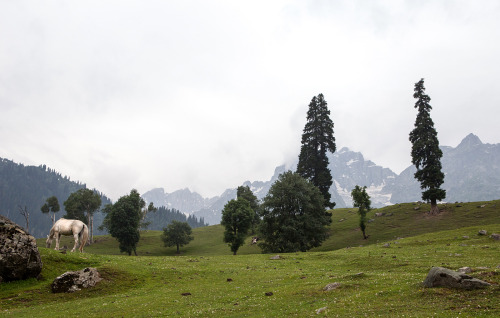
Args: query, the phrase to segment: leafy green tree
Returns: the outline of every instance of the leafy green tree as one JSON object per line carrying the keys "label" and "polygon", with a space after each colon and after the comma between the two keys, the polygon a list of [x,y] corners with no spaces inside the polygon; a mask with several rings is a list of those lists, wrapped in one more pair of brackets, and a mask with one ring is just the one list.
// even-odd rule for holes
{"label": "leafy green tree", "polygon": [[59,211],[60,211],[60,206],[58,200],[56,196],[52,196],[48,198],[47,197],[45,204],[41,207],[41,211],[44,213],[47,213],[51,212],[53,213],[51,217],[53,226],[55,223],[55,213]]}
{"label": "leafy green tree", "polygon": [[252,219],[251,230],[252,234],[255,234],[256,229],[260,221],[259,214],[259,203],[257,198],[248,186],[239,186],[237,189],[237,198],[241,198],[246,200],[249,202],[250,206],[253,211],[253,215]]}
{"label": "leafy green tree", "polygon": [[324,202],[324,197],[317,187],[307,180],[303,178],[298,174],[287,171],[279,176],[278,180],[271,187],[261,206],[261,213],[262,219],[259,229],[260,235],[263,242],[258,245],[266,252],[280,253],[289,252],[306,251],[314,247],[320,246],[329,236],[329,230],[328,226],[331,222],[331,213],[325,211]]}
{"label": "leafy green tree", "polygon": [[351,196],[353,200],[353,206],[358,208],[358,214],[360,215],[360,219],[359,223],[363,234],[363,238],[366,239],[368,238],[365,231],[366,227],[366,213],[371,210],[371,202],[370,197],[366,191],[366,185],[362,188],[357,185],[352,191]]}
{"label": "leafy green tree", "polygon": [[120,251],[125,252],[129,255],[133,252],[137,257],[136,247],[140,237],[139,229],[142,216],[142,210],[146,205],[144,200],[140,196],[137,190],[133,189],[130,193],[131,194],[120,197],[116,203],[107,205],[104,210],[105,216],[102,226],[102,228],[106,228],[110,234],[118,240]]}
{"label": "leafy green tree", "polygon": [[82,188],[75,192],[71,193],[67,200],[64,203],[65,209],[67,213],[64,217],[70,219],[78,219],[87,224],[90,230],[89,242],[93,244],[93,218],[94,214],[101,206],[101,198],[99,194],[95,191],[86,188]]}
{"label": "leafy green tree", "polygon": [[187,222],[180,222],[173,220],[167,227],[163,229],[162,239],[164,243],[164,245],[168,247],[173,246],[177,246],[177,254],[180,254],[180,247],[188,244],[194,238],[190,235],[192,234],[192,230]]}
{"label": "leafy green tree", "polygon": [[297,169],[297,173],[306,179],[310,180],[321,192],[325,200],[325,206],[332,208],[335,206],[335,202],[330,202],[331,196],[329,192],[330,188],[333,183],[331,172],[328,167],[329,161],[327,157],[327,152],[336,152],[336,147],[333,129],[334,125],[330,117],[330,113],[323,95],[324,94],[320,94],[312,98],[307,114],[307,121],[302,134],[301,147]]}
{"label": "leafy green tree", "polygon": [[415,127],[410,133],[409,139],[412,144],[411,157],[412,155],[412,162],[415,166],[417,170],[414,176],[421,183],[422,195],[422,199],[431,203],[431,214],[438,214],[439,210],[436,203],[446,198],[446,191],[440,188],[444,181],[444,174],[442,171],[441,158],[443,154],[439,147],[439,143],[432,119],[430,115],[431,106],[429,103],[431,99],[425,94],[424,79],[422,79],[415,84],[413,97],[417,100],[414,107],[419,110],[415,122]]}
{"label": "leafy green tree", "polygon": [[236,255],[237,251],[244,243],[245,238],[251,226],[254,216],[254,212],[251,207],[249,202],[246,199],[240,198],[231,200],[223,207],[221,223],[225,228],[223,241],[228,243],[233,254]]}

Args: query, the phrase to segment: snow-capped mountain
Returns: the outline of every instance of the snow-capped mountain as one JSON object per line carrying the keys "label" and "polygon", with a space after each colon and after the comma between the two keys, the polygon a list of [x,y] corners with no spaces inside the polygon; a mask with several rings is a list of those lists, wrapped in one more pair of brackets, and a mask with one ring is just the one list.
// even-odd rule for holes
{"label": "snow-capped mountain", "polygon": [[[445,201],[448,202],[478,201],[491,200],[500,198],[500,144],[483,144],[479,138],[473,134],[468,134],[456,148],[445,146],[440,147],[443,152],[442,162],[442,170],[445,174],[445,179],[442,188],[447,191]],[[420,185],[413,177],[416,170],[414,166],[410,166],[403,171],[400,175],[396,177],[393,184],[389,184],[382,190],[392,194],[391,203],[409,202],[421,200],[421,194]]]}
{"label": "snow-capped mountain", "polygon": [[345,147],[333,154],[329,154],[329,166],[334,182],[330,191],[333,200],[338,208],[352,206],[351,190],[357,185],[367,187],[367,191],[370,196],[373,207],[380,207],[390,205],[391,194],[383,192],[383,188],[388,184],[392,183],[397,175],[392,170],[377,165],[369,160],[365,160],[363,156],[360,152],[354,152]]}
{"label": "snow-capped mountain", "polygon": [[[370,161],[365,161],[361,153],[351,151],[347,148],[343,148],[338,152],[329,155],[329,165],[334,181],[330,191],[337,208],[352,206],[350,192],[355,185],[366,186],[371,198],[373,207],[379,207],[390,204],[390,194],[382,193],[381,189],[397,175],[389,169],[378,166]],[[210,224],[219,224],[223,207],[230,200],[236,198],[236,188],[227,189],[220,196],[204,200],[197,192],[192,192],[187,189],[179,190],[172,193],[165,193],[161,187],[147,192],[141,196],[148,202],[152,202],[156,206],[164,206],[177,209],[187,214],[192,214],[202,218]],[[263,199],[267,194],[271,186],[286,169],[285,164],[276,168],[272,177],[267,181],[244,182],[242,186],[248,186],[259,200]],[[296,163],[290,167],[296,168]]]}
{"label": "snow-capped mountain", "polygon": [[204,198],[199,194],[195,192],[192,192],[187,188],[175,191],[171,193],[165,193],[164,188],[155,188],[143,194],[142,197],[147,203],[152,202],[156,206],[164,206],[168,208],[172,208],[180,211],[186,214],[191,214],[201,209],[209,207],[220,198],[219,197],[209,198]]}
{"label": "snow-capped mountain", "polygon": [[[421,190],[419,184],[414,178],[415,166],[410,166],[398,175],[388,168],[381,167],[369,160],[365,160],[361,153],[352,151],[344,147],[333,154],[329,154],[329,165],[334,182],[330,190],[332,201],[336,202],[336,208],[352,207],[352,201],[350,193],[356,185],[366,186],[372,202],[372,207],[382,207],[388,205],[405,202],[412,202],[421,200]],[[447,192],[446,202],[491,200],[500,198],[500,144],[483,144],[477,136],[470,134],[455,148],[442,145],[443,155],[442,162],[445,179],[443,187]],[[160,188],[149,191],[142,196],[148,202],[153,202],[157,207],[162,205],[204,218],[210,224],[219,224],[223,207],[230,200],[236,198],[236,187],[225,191],[219,196],[207,199],[198,194],[187,189],[179,190],[169,194]],[[267,181],[247,181],[242,185],[249,186],[258,199],[263,199],[280,174],[284,172],[287,168],[283,165],[277,167],[272,177]],[[296,168],[296,163],[290,167]]]}

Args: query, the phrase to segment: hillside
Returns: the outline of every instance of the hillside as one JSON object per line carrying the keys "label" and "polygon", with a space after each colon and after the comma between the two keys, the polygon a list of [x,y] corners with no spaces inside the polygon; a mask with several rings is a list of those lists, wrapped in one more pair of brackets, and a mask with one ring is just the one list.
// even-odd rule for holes
{"label": "hillside", "polygon": [[[458,229],[468,226],[486,226],[500,223],[500,200],[495,201],[475,202],[438,205],[442,211],[437,217],[430,217],[424,212],[429,210],[429,205],[412,203],[400,204],[373,210],[367,214],[368,223],[366,231],[369,236],[368,240],[363,239],[358,225],[359,219],[355,209],[334,209],[332,218],[331,235],[321,246],[312,250],[317,252],[336,250],[348,247],[364,246],[389,241],[398,238],[405,238],[437,231]],[[231,254],[229,247],[222,240],[224,228],[220,225],[199,228],[193,229],[194,240],[187,245],[181,248],[181,255],[188,256],[200,256],[227,255]],[[137,254],[145,256],[171,256],[176,255],[176,247],[165,248],[160,237],[161,231],[141,232],[141,238],[137,250]],[[90,253],[120,255],[117,240],[108,236],[97,237],[98,242],[84,249]],[[248,237],[245,244],[238,251],[238,255],[260,254],[261,250],[255,245],[250,245],[250,237]],[[72,244],[70,238],[63,238],[68,246]],[[38,240],[39,244],[43,244],[44,240]]]}
{"label": "hillside", "polygon": [[[316,316],[321,309],[321,316],[338,317],[382,316],[387,317],[458,317],[498,317],[500,313],[498,300],[500,279],[499,261],[500,243],[486,236],[477,236],[479,229],[500,233],[500,227],[498,223],[437,232],[392,240],[388,248],[381,243],[332,251],[282,254],[280,260],[271,260],[267,254],[241,255],[196,255],[169,257],[146,256],[102,255],[88,252],[84,254],[72,253],[64,254],[45,248],[40,248],[44,266],[41,280],[34,279],[3,284],[0,290],[0,315],[8,317],[53,317],[70,315],[75,316],[138,317],[169,316],[190,317],[301,317]],[[470,291],[439,288],[422,288],[421,284],[432,266],[442,266],[453,269],[467,266],[472,268],[472,276],[489,282],[493,285],[483,290]],[[66,271],[81,269],[88,266],[97,267],[104,280],[93,288],[69,294],[51,294],[49,286],[55,277]],[[327,292],[322,289],[329,283],[338,283],[341,287]],[[196,229],[200,231],[214,227]]]}
{"label": "hillside", "polygon": [[[25,166],[6,159],[0,158],[0,214],[7,217],[16,223],[26,228],[26,222],[23,216],[19,212],[19,207],[26,207],[30,216],[30,227],[29,232],[36,237],[45,237],[48,233],[52,225],[52,221],[48,215],[41,212],[41,207],[47,198],[53,196],[57,196],[60,207],[60,211],[56,213],[56,220],[66,214],[63,203],[69,196],[73,192],[86,187],[83,183],[71,181],[69,177],[63,176],[54,170],[49,168],[44,165],[38,166]],[[94,234],[105,233],[97,230],[97,226],[101,224],[103,217],[102,213],[96,213],[94,219]],[[111,202],[105,195],[101,193],[101,198],[103,206]]]}
{"label": "hillside", "polygon": [[[26,220],[19,212],[19,207],[26,208],[29,213],[29,232],[35,237],[46,237],[52,226],[52,222],[49,216],[41,212],[41,207],[49,196],[57,196],[60,207],[60,211],[56,213],[56,220],[66,215],[64,204],[70,194],[87,186],[83,183],[71,181],[69,177],[64,176],[52,169],[48,168],[44,165],[38,166],[27,166],[5,159],[0,158],[0,214],[7,217],[27,230]],[[205,225],[204,219],[193,216],[188,216],[174,209],[157,206],[159,209],[155,212],[148,213],[144,221],[149,223],[148,229],[161,230],[173,220],[189,223],[193,228]],[[104,218],[104,214],[99,212],[94,214],[94,235],[105,234],[108,232],[98,229]],[[112,202],[104,194],[100,193],[103,207]]]}

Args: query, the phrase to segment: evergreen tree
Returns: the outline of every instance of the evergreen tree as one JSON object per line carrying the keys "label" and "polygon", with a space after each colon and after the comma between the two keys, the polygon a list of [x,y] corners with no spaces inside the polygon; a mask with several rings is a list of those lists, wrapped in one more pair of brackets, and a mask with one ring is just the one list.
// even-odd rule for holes
{"label": "evergreen tree", "polygon": [[129,195],[120,197],[116,203],[107,205],[104,210],[106,214],[102,226],[108,230],[112,237],[115,237],[119,242],[119,247],[121,252],[126,252],[129,256],[133,252],[137,257],[136,247],[140,237],[139,229],[142,216],[142,210],[146,205],[144,200],[140,196],[136,189],[132,189]]}
{"label": "evergreen tree", "polygon": [[442,166],[440,161],[443,154],[439,147],[439,143],[434,125],[430,115],[431,106],[429,103],[431,99],[425,94],[424,79],[422,79],[415,84],[413,97],[417,100],[414,107],[418,109],[414,130],[410,134],[409,139],[412,144],[411,157],[412,155],[412,162],[416,168],[415,178],[421,183],[422,195],[422,199],[431,203],[431,214],[438,214],[439,210],[437,206],[437,201],[443,200],[446,196],[446,191],[440,188],[444,181],[444,174],[441,170]]}
{"label": "evergreen tree", "polygon": [[71,194],[68,198],[64,203],[65,209],[67,213],[64,217],[70,219],[77,219],[87,224],[90,230],[89,241],[91,243],[93,243],[93,216],[96,211],[100,208],[101,204],[101,196],[95,191],[85,188],[83,188]]}
{"label": "evergreen tree", "polygon": [[329,192],[330,188],[333,183],[331,172],[328,168],[329,161],[327,157],[327,153],[336,151],[335,139],[333,135],[333,129],[334,125],[330,117],[330,113],[323,95],[324,94],[320,94],[312,98],[307,114],[307,121],[303,131],[298,165],[297,166],[297,173],[306,179],[310,180],[320,191],[325,199],[325,206],[332,208],[335,206],[335,202],[330,202],[331,196]]}
{"label": "evergreen tree", "polygon": [[180,222],[173,220],[167,227],[163,229],[162,239],[164,243],[164,245],[168,247],[173,246],[177,246],[177,254],[180,254],[180,247],[188,244],[194,238],[190,235],[192,234],[192,230],[187,222]]}
{"label": "evergreen tree", "polygon": [[261,206],[261,212],[262,220],[259,227],[260,236],[263,242],[258,245],[266,252],[281,253],[289,252],[306,251],[314,247],[320,246],[329,236],[328,230],[328,226],[331,222],[331,213],[325,211],[324,203],[324,197],[317,187],[307,180],[303,178],[298,174],[287,171],[279,176],[278,180],[271,187]]}
{"label": "evergreen tree", "polygon": [[59,211],[60,211],[60,206],[58,200],[56,196],[52,196],[48,198],[47,199],[45,203],[41,208],[41,210],[43,213],[47,213],[52,212],[53,214],[51,217],[52,223],[54,226],[55,222],[55,213]]}
{"label": "evergreen tree", "polygon": [[363,234],[363,238],[366,239],[368,238],[365,231],[366,229],[366,213],[371,210],[371,201],[369,196],[366,191],[366,185],[362,188],[357,185],[352,191],[351,196],[353,200],[353,206],[358,208],[358,214],[360,215],[360,219],[359,224]]}
{"label": "evergreen tree", "polygon": [[259,203],[257,198],[253,193],[249,187],[250,186],[239,186],[237,189],[237,198],[240,199],[238,198],[244,199],[248,201],[252,210],[253,210],[253,214],[251,228],[251,235],[255,234],[256,228],[258,225],[260,221],[259,214]]}
{"label": "evergreen tree", "polygon": [[246,199],[240,198],[231,200],[223,207],[221,223],[225,228],[223,241],[228,243],[234,256],[236,254],[238,249],[243,244],[253,220],[254,212],[251,207],[249,202]]}

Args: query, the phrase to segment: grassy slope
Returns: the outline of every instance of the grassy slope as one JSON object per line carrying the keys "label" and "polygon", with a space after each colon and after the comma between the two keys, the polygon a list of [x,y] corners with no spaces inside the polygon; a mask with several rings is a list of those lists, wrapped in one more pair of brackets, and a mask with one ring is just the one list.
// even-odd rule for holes
{"label": "grassy slope", "polygon": [[[426,204],[421,205],[419,209],[415,210],[420,205],[409,203],[396,205],[374,210],[367,214],[367,218],[374,221],[367,224],[366,232],[370,239],[364,240],[359,229],[359,217],[354,209],[337,209],[333,210],[330,238],[320,246],[311,251],[327,251],[387,241],[400,237],[406,237],[443,230],[448,230],[477,225],[487,225],[493,223],[500,223],[500,200],[494,201],[439,205],[442,210],[440,216],[430,217],[424,212],[429,210],[430,206]],[[224,230],[221,225],[212,226],[194,229],[194,240],[187,245],[181,248],[181,255],[231,255],[230,249],[222,240]],[[176,247],[164,247],[160,237],[161,231],[141,232],[141,240],[137,249],[139,255],[150,256],[171,256],[176,255]],[[88,253],[120,255],[116,240],[108,236],[97,237],[98,243],[85,248]],[[262,253],[257,246],[250,246],[250,236],[244,245],[239,249],[238,254],[243,255]],[[65,245],[72,247],[72,240],[68,237],[63,237]],[[375,217],[376,212],[384,214],[380,217]],[[39,240],[40,247],[44,240]]]}
{"label": "grassy slope", "polygon": [[[375,211],[394,215],[378,217],[368,226],[369,242],[376,243],[367,246],[356,229],[357,217],[347,209],[336,210],[332,227],[334,234],[327,243],[332,249],[342,245],[356,246],[363,242],[365,247],[343,248],[332,251],[284,254],[282,260],[270,260],[270,255],[255,254],[258,250],[246,245],[238,256],[229,255],[229,248],[220,241],[222,228],[215,226],[194,231],[196,239],[183,249],[183,256],[170,257],[110,255],[100,254],[109,250],[117,254],[117,246],[113,239],[101,238],[101,242],[86,249],[86,254],[70,253],[65,255],[45,248],[40,248],[44,264],[43,279],[1,284],[0,293],[0,316],[25,317],[55,317],[84,315],[110,317],[184,316],[188,317],[229,316],[237,317],[288,316],[315,316],[318,308],[328,307],[323,313],[327,316],[416,316],[500,316],[500,274],[500,243],[486,236],[477,236],[479,228],[500,234],[497,201],[488,203],[485,208],[476,208],[480,203],[468,204],[461,208],[450,209],[437,218],[422,217],[422,210],[414,211],[412,205],[402,205]],[[486,290],[466,291],[442,289],[423,289],[420,285],[431,266],[444,266],[454,269],[469,265],[475,270],[473,275],[495,284]],[[56,276],[68,270],[80,269],[87,266],[96,266],[106,279],[94,288],[71,294],[51,294],[49,285]],[[174,255],[175,250],[162,247],[158,232],[143,233],[139,253],[154,255]],[[325,284],[336,282],[343,284],[340,289],[328,292],[321,291]],[[459,229],[412,236],[429,229],[448,227]],[[403,228],[398,217],[414,222]],[[391,248],[381,247],[388,238]],[[338,243],[348,232],[351,238]],[[266,296],[265,292],[272,292],[273,296]],[[481,225],[468,227],[472,223]]]}

